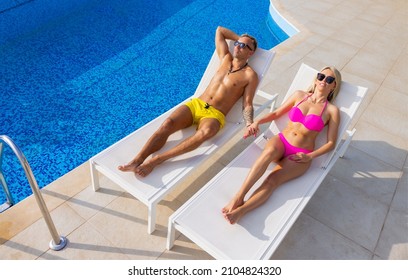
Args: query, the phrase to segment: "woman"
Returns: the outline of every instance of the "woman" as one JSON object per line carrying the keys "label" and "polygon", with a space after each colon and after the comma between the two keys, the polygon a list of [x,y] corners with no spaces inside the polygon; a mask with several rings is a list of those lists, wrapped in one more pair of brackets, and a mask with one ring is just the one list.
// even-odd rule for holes
{"label": "woman", "polygon": [[[341,81],[341,73],[333,67],[325,67],[320,71],[307,91],[298,90],[276,110],[259,119],[247,127],[244,138],[258,133],[260,124],[270,122],[288,113],[290,121],[280,134],[273,137],[268,141],[260,157],[256,160],[239,191],[233,198],[222,210],[223,215],[231,224],[235,224],[241,217],[249,211],[258,207],[266,201],[277,187],[288,181],[304,174],[310,166],[312,159],[330,151],[335,148],[340,120],[340,113],[338,108],[332,104],[340,89]],[[271,162],[276,162],[276,166],[255,192],[244,202],[245,196],[263,174]],[[327,141],[324,145],[315,150],[315,141],[319,133],[326,125],[328,126]]]}

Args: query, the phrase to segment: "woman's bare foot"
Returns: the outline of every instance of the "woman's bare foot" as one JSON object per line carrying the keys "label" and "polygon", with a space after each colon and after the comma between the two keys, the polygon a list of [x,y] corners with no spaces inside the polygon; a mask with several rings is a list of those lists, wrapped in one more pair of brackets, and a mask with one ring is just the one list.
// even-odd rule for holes
{"label": "woman's bare foot", "polygon": [[243,200],[238,198],[233,198],[226,206],[222,208],[222,213],[224,213],[224,214],[232,212],[234,210],[244,204]]}
{"label": "woman's bare foot", "polygon": [[236,224],[243,215],[244,214],[243,211],[240,211],[240,208],[238,208],[230,212],[224,214],[225,219],[231,224]]}

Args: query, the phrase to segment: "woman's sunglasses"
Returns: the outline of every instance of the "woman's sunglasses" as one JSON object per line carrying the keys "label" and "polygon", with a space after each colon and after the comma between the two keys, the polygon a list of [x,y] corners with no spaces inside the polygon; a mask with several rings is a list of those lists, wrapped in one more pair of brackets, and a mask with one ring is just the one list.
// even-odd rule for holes
{"label": "woman's sunglasses", "polygon": [[252,49],[249,45],[242,42],[236,41],[234,42],[234,46],[238,46],[242,49],[246,47],[250,50],[252,51]]}
{"label": "woman's sunglasses", "polygon": [[318,73],[316,78],[318,79],[316,80],[322,81],[326,80],[324,81],[328,84],[332,84],[335,80],[335,77],[330,76],[326,76],[326,75],[322,73]]}

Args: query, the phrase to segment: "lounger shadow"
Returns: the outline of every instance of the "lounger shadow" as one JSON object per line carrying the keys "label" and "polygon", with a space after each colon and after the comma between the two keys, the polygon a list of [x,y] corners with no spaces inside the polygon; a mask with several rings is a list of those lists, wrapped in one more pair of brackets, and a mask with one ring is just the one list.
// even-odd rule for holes
{"label": "lounger shadow", "polygon": [[[201,95],[215,73],[219,65],[219,59],[215,50],[194,95],[168,111],[96,155],[90,159],[91,176],[93,189],[97,191],[100,186],[99,181],[99,173],[103,174],[143,203],[148,206],[148,233],[152,233],[155,229],[156,213],[157,204],[175,187],[180,184],[185,177],[208,158],[213,152],[223,146],[243,127],[242,106],[242,97],[234,106],[226,117],[226,123],[223,129],[214,137],[203,144],[195,150],[167,161],[155,168],[150,175],[142,179],[131,172],[122,172],[118,170],[118,165],[128,164],[145,143],[175,108],[184,103],[192,97]],[[249,61],[249,65],[257,72],[260,84],[269,67],[274,56],[274,51],[258,48]],[[269,106],[273,106],[277,96],[271,96],[257,89],[256,96],[265,101],[259,102],[254,106],[256,115]],[[162,152],[168,149],[194,133],[196,126],[175,133],[169,139],[168,143],[163,147]],[[230,41],[230,48],[232,51],[233,45]]]}
{"label": "lounger shadow", "polygon": [[[259,157],[268,138],[279,133],[287,123],[288,116],[281,118],[276,123],[272,122],[269,128],[232,161],[169,218],[167,249],[171,249],[175,241],[176,229],[216,259],[269,259],[294,223],[339,157],[343,156],[350,142],[355,130],[347,130],[368,89],[342,81],[342,86],[335,103],[341,109],[341,120],[336,148],[331,152],[315,159],[306,174],[279,187],[272,195],[266,203],[242,217],[236,225],[230,225],[222,215],[221,210],[238,190],[255,160]],[[312,81],[318,70],[302,64],[291,85],[284,100],[297,89],[306,89]],[[320,146],[326,142],[327,126],[318,137],[316,146]],[[265,174],[252,189],[256,189],[274,166],[272,163]]]}

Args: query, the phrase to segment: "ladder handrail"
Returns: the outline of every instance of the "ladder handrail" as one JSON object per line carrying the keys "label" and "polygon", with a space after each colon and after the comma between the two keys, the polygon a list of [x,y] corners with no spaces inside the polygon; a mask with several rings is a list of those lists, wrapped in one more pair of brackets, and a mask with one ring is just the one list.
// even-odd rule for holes
{"label": "ladder handrail", "polygon": [[16,145],[12,139],[6,135],[0,135],[0,140],[1,140],[10,146],[10,147],[16,155],[20,162],[24,170],[35,198],[43,216],[51,235],[52,239],[49,244],[50,249],[57,251],[62,249],[67,245],[67,240],[64,236],[59,236],[51,217],[48,209],[43,198],[39,188],[36,180],[32,172],[32,170],[20,148]]}
{"label": "ladder handrail", "polygon": [[6,196],[7,202],[10,206],[15,204],[12,196],[10,192],[6,181],[5,180],[2,170],[2,164],[3,148],[3,144],[4,143],[0,142],[0,185],[2,185],[3,191],[4,191]]}

